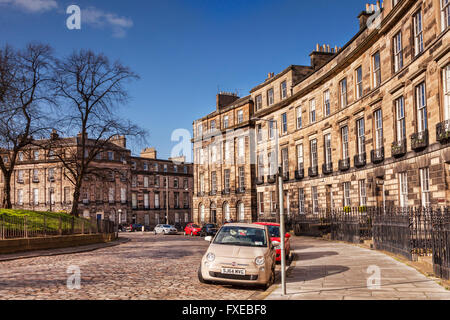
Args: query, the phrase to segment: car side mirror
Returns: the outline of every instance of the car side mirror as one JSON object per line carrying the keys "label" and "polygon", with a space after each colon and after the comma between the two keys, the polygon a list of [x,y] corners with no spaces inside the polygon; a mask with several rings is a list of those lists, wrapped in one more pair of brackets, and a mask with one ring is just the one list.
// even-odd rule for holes
{"label": "car side mirror", "polygon": [[205,236],[205,241],[211,242],[212,241],[212,237],[211,236],[207,236],[206,238]]}

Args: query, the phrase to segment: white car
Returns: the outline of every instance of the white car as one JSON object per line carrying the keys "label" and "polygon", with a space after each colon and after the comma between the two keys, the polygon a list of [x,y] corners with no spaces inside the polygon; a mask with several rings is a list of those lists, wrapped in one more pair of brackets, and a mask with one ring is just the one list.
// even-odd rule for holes
{"label": "white car", "polygon": [[164,235],[173,234],[178,234],[178,231],[174,226],[165,224],[158,224],[154,229],[154,233],[155,235],[160,234],[166,234]]}

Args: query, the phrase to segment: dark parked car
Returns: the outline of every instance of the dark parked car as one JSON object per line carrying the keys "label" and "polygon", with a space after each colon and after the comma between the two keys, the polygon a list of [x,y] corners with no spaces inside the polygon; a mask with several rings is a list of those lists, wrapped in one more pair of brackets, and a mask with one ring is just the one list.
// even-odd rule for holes
{"label": "dark parked car", "polygon": [[219,228],[218,227],[216,224],[204,224],[200,232],[200,235],[201,237],[206,236],[214,236],[217,232]]}
{"label": "dark parked car", "polygon": [[143,225],[139,224],[131,224],[130,227],[131,228],[130,232],[142,232],[142,229]]}

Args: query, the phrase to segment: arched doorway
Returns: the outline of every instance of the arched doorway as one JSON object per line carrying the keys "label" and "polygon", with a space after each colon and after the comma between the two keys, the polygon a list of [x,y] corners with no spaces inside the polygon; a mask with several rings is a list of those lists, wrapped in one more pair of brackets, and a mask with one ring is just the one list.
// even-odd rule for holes
{"label": "arched doorway", "polygon": [[216,223],[217,221],[217,216],[216,218],[217,212],[217,208],[216,203],[212,202],[211,201],[210,208],[210,222],[212,223]]}

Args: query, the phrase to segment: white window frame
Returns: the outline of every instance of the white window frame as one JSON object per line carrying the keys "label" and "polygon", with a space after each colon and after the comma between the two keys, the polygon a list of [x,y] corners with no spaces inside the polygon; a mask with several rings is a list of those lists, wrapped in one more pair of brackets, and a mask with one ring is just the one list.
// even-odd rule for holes
{"label": "white window frame", "polygon": [[325,163],[328,165],[332,163],[332,156],[331,137],[331,133],[327,133],[329,134],[325,134],[324,138],[325,152]]}
{"label": "white window frame", "polygon": [[381,56],[380,51],[378,51],[372,55],[372,59],[373,77],[372,79],[373,83],[373,88],[376,88],[380,86],[381,82]]}
{"label": "white window frame", "polygon": [[326,117],[330,115],[331,113],[330,93],[330,90],[326,90],[323,95],[324,97],[324,116]]}
{"label": "white window frame", "polygon": [[382,111],[383,110],[379,109],[374,112],[375,130],[375,148],[376,150],[380,150],[383,146],[384,145],[383,140],[383,120]]}
{"label": "white window frame", "polygon": [[397,142],[400,142],[406,139],[406,125],[405,114],[404,97],[402,96],[395,100],[396,114],[396,134]]}
{"label": "white window frame", "polygon": [[342,154],[343,160],[345,160],[349,158],[349,149],[348,142],[349,144],[348,137],[348,126],[346,125],[341,128],[341,132]]}
{"label": "white window frame", "polygon": [[296,127],[297,129],[301,129],[302,127],[302,107],[300,106],[296,108]]}
{"label": "white window frame", "polygon": [[450,25],[450,0],[441,0],[441,28],[442,32],[446,30]]}
{"label": "white window frame", "polygon": [[421,202],[423,207],[427,207],[430,206],[430,189],[429,172],[429,168],[421,168],[420,171],[420,176],[421,196]]}
{"label": "white window frame", "polygon": [[360,206],[367,206],[367,199],[366,180],[364,179],[360,180],[359,181],[359,202]]}
{"label": "white window frame", "polygon": [[424,48],[423,39],[423,17],[421,9],[414,14],[413,19],[413,28],[414,50],[414,56],[416,56],[423,52]]}
{"label": "white window frame", "polygon": [[357,120],[357,140],[358,154],[361,155],[364,153],[365,153],[365,123],[364,118],[362,118]]}
{"label": "white window frame", "polygon": [[403,56],[402,37],[402,33],[400,30],[393,38],[393,44],[394,64],[394,71],[395,73],[402,69],[403,67]]}
{"label": "white window frame", "polygon": [[362,65],[355,70],[355,76],[356,82],[355,80],[356,86],[356,98],[359,99],[363,96],[363,80]]}
{"label": "white window frame", "polygon": [[422,132],[428,129],[428,124],[427,105],[427,101],[426,86],[425,82],[421,82],[420,84],[415,87],[417,118],[417,126],[418,132]]}
{"label": "white window frame", "polygon": [[344,195],[344,207],[349,207],[351,206],[351,202],[350,193],[351,186],[350,182],[345,182],[343,183]]}
{"label": "white window frame", "polygon": [[303,144],[301,143],[296,146],[297,150],[297,166],[298,170],[304,168],[304,159]]}
{"label": "white window frame", "polygon": [[448,121],[449,119],[450,121],[450,64],[445,67],[444,67],[442,72],[443,80],[443,85],[444,105],[444,120]]}
{"label": "white window frame", "polygon": [[346,107],[348,103],[347,94],[347,78],[343,78],[339,83],[340,101],[340,106],[341,108],[345,108]]}
{"label": "white window frame", "polygon": [[399,197],[400,207],[408,207],[408,181],[407,172],[402,172],[398,174],[399,184]]}
{"label": "white window frame", "polygon": [[311,139],[310,142],[310,147],[311,159],[310,157],[311,164],[311,168],[319,167],[318,166],[318,156],[317,143],[317,139]]}
{"label": "white window frame", "polygon": [[310,102],[310,123],[315,123],[317,121],[316,112],[316,104],[315,99],[311,99]]}

